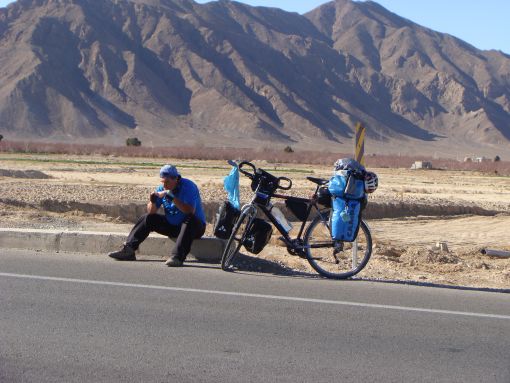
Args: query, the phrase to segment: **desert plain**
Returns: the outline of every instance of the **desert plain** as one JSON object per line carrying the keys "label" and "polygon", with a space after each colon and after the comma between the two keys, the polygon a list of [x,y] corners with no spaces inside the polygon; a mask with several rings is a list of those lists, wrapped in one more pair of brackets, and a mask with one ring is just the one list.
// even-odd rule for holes
{"label": "desert plain", "polygon": [[[510,289],[510,258],[491,257],[480,253],[485,248],[510,251],[510,177],[487,172],[436,170],[412,170],[407,168],[370,168],[379,175],[379,189],[370,196],[365,218],[371,229],[374,244],[372,257],[368,265],[356,278],[367,280],[481,288]],[[227,198],[223,187],[223,179],[231,169],[225,161],[215,161],[93,156],[40,155],[0,153],[0,227],[76,230],[95,230],[128,233],[136,216],[142,213],[150,193],[159,182],[159,167],[167,162],[175,164],[185,178],[190,178],[199,186],[208,221],[206,235],[212,235],[212,229],[218,204]],[[275,230],[271,241],[259,255],[254,256],[243,250],[239,265],[240,271],[278,274],[287,277],[317,277],[305,259],[290,255],[277,239],[279,235]],[[332,166],[285,163],[274,163],[254,160],[256,165],[277,175],[292,178],[293,188],[286,193],[297,196],[311,196],[315,187],[305,176],[331,178]],[[241,176],[241,199],[244,204],[251,198],[250,180]],[[299,222],[293,222],[295,230]]]}

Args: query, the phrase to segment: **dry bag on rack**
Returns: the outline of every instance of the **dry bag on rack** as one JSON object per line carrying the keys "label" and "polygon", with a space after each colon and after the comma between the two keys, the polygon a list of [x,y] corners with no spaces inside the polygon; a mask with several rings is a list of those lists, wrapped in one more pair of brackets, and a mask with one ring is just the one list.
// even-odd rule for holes
{"label": "dry bag on rack", "polygon": [[265,246],[269,241],[271,237],[272,233],[272,225],[262,219],[258,218],[254,218],[251,226],[243,242],[243,244],[248,251],[254,254],[260,253]]}
{"label": "dry bag on rack", "polygon": [[229,201],[224,201],[220,206],[218,211],[216,223],[214,229],[214,234],[217,238],[224,239],[229,239],[235,224],[240,215],[240,211],[235,208]]}
{"label": "dry bag on rack", "polygon": [[328,189],[333,197],[332,203],[331,224],[331,234],[333,239],[351,242],[356,238],[359,228],[361,217],[362,204],[365,200],[364,183],[363,179],[356,177],[348,171],[345,171],[344,174],[338,174],[331,178]]}
{"label": "dry bag on rack", "polygon": [[332,177],[329,182],[328,187],[330,192],[333,197],[340,197],[350,199],[360,199],[365,196],[364,185],[364,180],[362,176],[357,176],[350,172],[351,171],[346,170],[346,171],[337,172],[338,174]]}

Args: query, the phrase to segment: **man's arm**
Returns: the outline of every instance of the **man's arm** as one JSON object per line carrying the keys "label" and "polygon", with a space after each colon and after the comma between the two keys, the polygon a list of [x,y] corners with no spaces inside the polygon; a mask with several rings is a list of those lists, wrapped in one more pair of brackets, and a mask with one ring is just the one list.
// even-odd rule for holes
{"label": "man's arm", "polygon": [[158,193],[158,194],[161,198],[165,198],[169,200],[174,203],[175,206],[182,212],[187,215],[190,214],[194,214],[195,212],[195,207],[183,201],[179,198],[174,195],[172,191],[168,190]]}
{"label": "man's arm", "polygon": [[151,194],[151,201],[147,204],[147,208],[148,214],[154,214],[157,212],[158,208],[156,204],[157,198],[167,198],[171,200],[177,208],[185,214],[195,214],[195,207],[182,201],[174,196],[171,192],[168,194],[169,191],[163,191],[161,192],[156,192]]}
{"label": "man's arm", "polygon": [[156,193],[151,193],[149,202],[147,205],[147,210],[148,214],[154,214],[157,212],[158,208],[156,203],[158,196],[157,197]]}
{"label": "man's arm", "polygon": [[173,200],[173,202],[177,208],[185,214],[194,214],[195,212],[195,207],[191,205],[187,204],[183,202],[178,198],[174,197]]}

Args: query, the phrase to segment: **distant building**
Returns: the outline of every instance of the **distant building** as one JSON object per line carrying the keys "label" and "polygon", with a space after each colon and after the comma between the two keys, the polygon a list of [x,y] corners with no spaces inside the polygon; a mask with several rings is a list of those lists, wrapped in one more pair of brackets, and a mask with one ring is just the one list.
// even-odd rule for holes
{"label": "distant building", "polygon": [[473,156],[471,157],[465,157],[463,161],[464,162],[470,162],[479,163],[488,162],[492,162],[493,160],[484,156],[478,157]]}
{"label": "distant building", "polygon": [[412,164],[411,169],[432,169],[432,163],[427,161],[416,161]]}

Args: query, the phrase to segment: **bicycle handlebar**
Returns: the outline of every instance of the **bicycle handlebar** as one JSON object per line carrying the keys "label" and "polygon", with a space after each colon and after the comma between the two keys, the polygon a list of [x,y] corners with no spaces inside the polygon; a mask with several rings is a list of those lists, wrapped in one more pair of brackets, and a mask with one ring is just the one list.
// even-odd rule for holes
{"label": "bicycle handlebar", "polygon": [[[253,180],[253,179],[255,175],[256,169],[255,165],[250,162],[244,161],[243,161],[238,164],[239,171],[243,174],[249,178]],[[245,164],[253,169],[253,172],[251,173],[242,169],[242,168]]]}
{"label": "bicycle handlebar", "polygon": [[[237,165],[238,168],[241,173],[246,176],[252,180],[255,178],[256,173],[257,169],[255,165],[250,162],[246,161],[241,161],[240,163],[236,163],[233,161],[229,160],[228,163],[233,166]],[[278,189],[285,190],[290,190],[292,186],[292,180],[286,177],[279,177],[277,178],[278,182]],[[247,171],[242,169],[245,165],[252,168],[252,172]],[[287,185],[285,186],[280,185],[281,180],[287,182]]]}
{"label": "bicycle handlebar", "polygon": [[[290,190],[292,186],[292,180],[286,177],[279,177],[278,180],[278,188],[282,190]],[[285,181],[289,184],[286,186],[285,187],[280,185],[280,181]]]}

